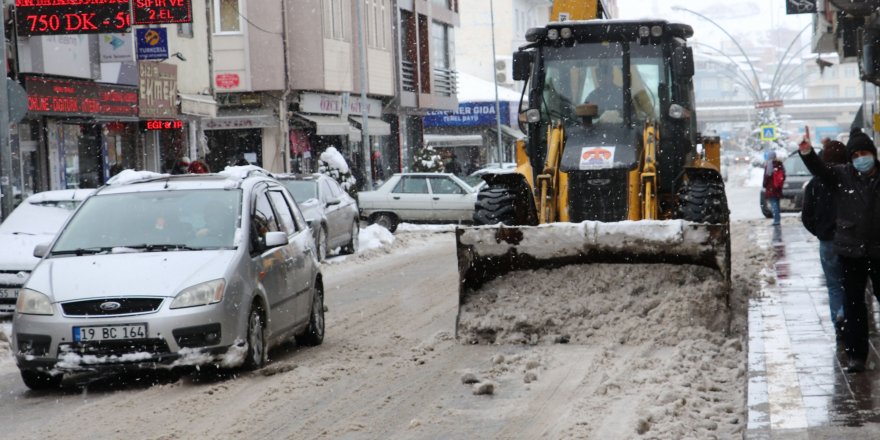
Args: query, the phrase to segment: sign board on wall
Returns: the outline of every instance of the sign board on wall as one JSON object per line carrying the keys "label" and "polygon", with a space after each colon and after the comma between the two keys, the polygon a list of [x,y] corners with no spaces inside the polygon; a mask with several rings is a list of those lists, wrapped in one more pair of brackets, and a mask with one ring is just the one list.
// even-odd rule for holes
{"label": "sign board on wall", "polygon": [[36,114],[45,114],[79,116],[95,116],[138,117],[138,89],[94,83],[83,81],[55,79],[28,76],[26,86],[28,101],[28,112]]}
{"label": "sign board on wall", "polygon": [[16,26],[18,36],[56,35],[112,33],[129,32],[131,27],[130,10],[130,0],[81,1],[61,0],[16,0]]}
{"label": "sign board on wall", "polygon": [[132,33],[120,33],[118,34],[103,34],[99,36],[99,42],[100,60],[102,63],[113,62],[129,62],[134,60],[133,51]]}
{"label": "sign board on wall", "polygon": [[40,74],[87,79],[96,79],[100,76],[99,43],[99,35],[53,35],[33,38],[18,38],[18,54],[30,54],[30,56],[21,56],[19,60],[19,72]]}
{"label": "sign board on wall", "polygon": [[139,117],[168,118],[177,116],[176,98],[177,94],[177,65],[157,62],[140,62],[139,67]]}
{"label": "sign board on wall", "polygon": [[134,16],[134,24],[142,25],[147,24],[188,23],[192,22],[192,13],[191,0],[134,0],[133,10]]}
{"label": "sign board on wall", "polygon": [[240,76],[235,73],[223,73],[215,75],[215,84],[217,88],[222,89],[235,89],[239,87],[241,83]]}
{"label": "sign board on wall", "polygon": [[[459,104],[458,109],[454,112],[438,111],[430,111],[423,119],[424,127],[465,127],[492,126],[496,124],[495,107],[495,102],[465,102]],[[500,101],[501,124],[505,125],[509,125],[510,121],[510,102]]]}
{"label": "sign board on wall", "polygon": [[136,29],[137,57],[138,60],[163,60],[168,58],[168,45],[167,30],[164,28],[147,28],[145,29]]}
{"label": "sign board on wall", "polygon": [[[330,94],[308,93],[301,93],[299,103],[300,111],[305,113],[322,114],[335,114],[333,115],[348,114],[358,116],[362,114],[362,102],[360,98],[355,96],[347,96]],[[366,104],[369,117],[381,118],[382,104],[380,100],[368,98]]]}

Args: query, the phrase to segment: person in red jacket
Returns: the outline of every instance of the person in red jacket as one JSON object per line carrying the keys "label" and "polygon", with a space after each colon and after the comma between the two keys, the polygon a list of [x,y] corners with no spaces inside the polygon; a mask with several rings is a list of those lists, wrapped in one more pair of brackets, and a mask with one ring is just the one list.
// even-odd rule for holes
{"label": "person in red jacket", "polygon": [[785,180],[785,170],[781,161],[777,160],[776,153],[771,151],[767,154],[767,158],[763,182],[763,188],[765,192],[765,199],[769,202],[771,210],[773,214],[773,225],[776,226],[780,225],[780,199],[783,194],[783,188]]}

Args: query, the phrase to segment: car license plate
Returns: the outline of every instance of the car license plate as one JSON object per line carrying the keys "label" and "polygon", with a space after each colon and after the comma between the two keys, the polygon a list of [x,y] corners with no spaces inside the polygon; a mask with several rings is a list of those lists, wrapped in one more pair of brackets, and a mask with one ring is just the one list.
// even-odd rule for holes
{"label": "car license plate", "polygon": [[126,325],[100,326],[93,326],[73,327],[73,335],[74,341],[79,342],[114,340],[142,339],[147,337],[147,324],[128,324]]}
{"label": "car license plate", "polygon": [[0,299],[7,298],[17,298],[18,296],[19,289],[15,288],[0,288]]}

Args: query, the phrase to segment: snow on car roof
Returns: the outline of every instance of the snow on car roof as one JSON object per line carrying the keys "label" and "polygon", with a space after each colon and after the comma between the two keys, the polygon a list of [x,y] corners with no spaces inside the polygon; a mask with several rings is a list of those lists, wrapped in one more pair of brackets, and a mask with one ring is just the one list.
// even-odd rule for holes
{"label": "snow on car roof", "polygon": [[65,190],[56,190],[40,192],[29,196],[26,200],[28,203],[35,204],[60,201],[73,200],[81,201],[95,192],[95,189],[69,189]]}

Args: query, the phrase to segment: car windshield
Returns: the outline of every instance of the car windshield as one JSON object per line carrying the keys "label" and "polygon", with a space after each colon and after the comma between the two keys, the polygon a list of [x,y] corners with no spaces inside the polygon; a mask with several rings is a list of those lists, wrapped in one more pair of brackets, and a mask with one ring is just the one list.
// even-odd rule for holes
{"label": "car windshield", "polygon": [[233,248],[237,244],[236,232],[240,225],[241,190],[193,190],[138,192],[93,196],[82,206],[62,232],[52,250],[53,255],[61,254],[107,252],[123,252],[129,250],[165,250]]}
{"label": "car windshield", "polygon": [[0,233],[35,235],[36,234],[56,234],[67,219],[82,201],[76,200],[45,200],[37,202],[25,202],[18,206],[0,226]]}
{"label": "car windshield", "polygon": [[471,175],[469,176],[463,177],[463,179],[467,184],[473,188],[474,188],[478,187],[482,182],[483,184],[483,179],[478,175]]}
{"label": "car windshield", "polygon": [[282,182],[291,194],[297,203],[303,203],[311,199],[315,199],[318,197],[317,192],[317,181],[290,180],[286,180]]}
{"label": "car windshield", "polygon": [[787,158],[783,163],[785,170],[787,176],[811,176],[810,171],[806,167],[801,159],[795,155]]}

